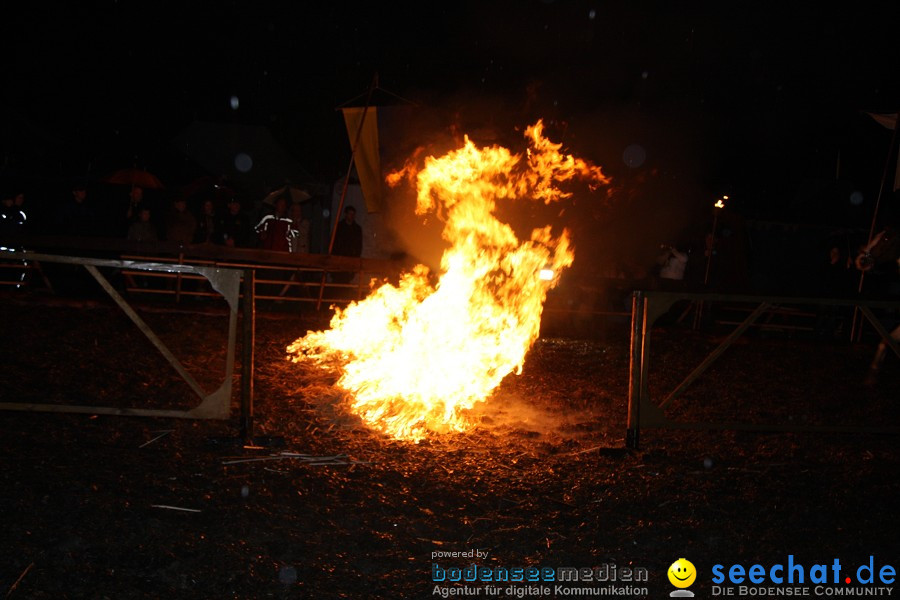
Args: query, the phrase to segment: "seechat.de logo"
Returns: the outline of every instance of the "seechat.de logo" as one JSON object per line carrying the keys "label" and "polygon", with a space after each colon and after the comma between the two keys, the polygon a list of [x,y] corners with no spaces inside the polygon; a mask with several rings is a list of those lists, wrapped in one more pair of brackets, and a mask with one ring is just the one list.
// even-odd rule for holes
{"label": "seechat.de logo", "polygon": [[669,568],[667,572],[668,578],[670,582],[674,587],[678,588],[670,593],[670,597],[693,597],[694,595],[690,590],[686,589],[692,585],[696,579],[697,575],[696,569],[692,563],[684,558],[678,558]]}

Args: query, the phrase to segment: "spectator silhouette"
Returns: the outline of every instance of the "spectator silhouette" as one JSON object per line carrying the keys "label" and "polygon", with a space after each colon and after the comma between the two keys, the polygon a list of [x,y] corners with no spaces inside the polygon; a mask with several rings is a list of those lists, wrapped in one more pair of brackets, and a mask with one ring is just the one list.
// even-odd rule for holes
{"label": "spectator silhouette", "polygon": [[664,291],[682,291],[686,288],[685,279],[685,275],[689,259],[689,255],[687,251],[678,248],[674,246],[664,245],[658,258],[659,272],[659,287]]}
{"label": "spectator silhouette", "polygon": [[[291,223],[289,232],[290,238],[290,252],[295,253],[309,253],[309,239],[310,221],[303,216],[302,205],[298,202],[293,202],[289,211],[289,215]],[[309,278],[307,273],[297,268],[290,276],[289,282],[307,281]],[[290,283],[286,283],[279,295],[283,296],[289,291]],[[301,286],[301,293],[308,293],[308,288]]]}
{"label": "spectator silhouette", "polygon": [[197,221],[193,214],[188,210],[186,200],[180,197],[175,199],[170,213],[166,222],[166,241],[177,242],[183,245],[188,245],[193,242],[197,229]]}
{"label": "spectator silhouette", "polygon": [[140,220],[140,212],[142,207],[145,206],[144,197],[144,189],[136,185],[131,187],[129,194],[129,202],[125,217],[125,228],[126,233],[130,227],[130,225]]}
{"label": "spectator silhouette", "polygon": [[[818,292],[822,298],[844,298],[852,295],[854,288],[854,282],[853,277],[855,273],[850,267],[851,263],[848,252],[837,242],[828,244],[821,267]],[[847,307],[831,305],[819,305],[817,309],[817,317],[815,331],[818,337],[824,339],[834,339],[839,337],[848,316],[848,311]]]}
{"label": "spectator silhouette", "polygon": [[[0,203],[0,248],[6,249],[13,246],[7,241],[10,236],[18,236],[25,234],[26,218],[24,213],[16,204],[16,196],[12,194],[4,194]],[[18,288],[25,280],[26,272],[25,261],[21,261],[22,269],[0,269],[0,276],[3,282],[16,283]]]}
{"label": "spectator silhouette", "polygon": [[56,216],[56,229],[59,234],[80,237],[85,237],[97,235],[97,214],[90,202],[86,186],[77,182],[71,189],[71,199],[61,207]]}
{"label": "spectator silhouette", "polygon": [[157,241],[158,237],[156,229],[151,220],[151,211],[149,207],[145,206],[140,208],[138,215],[138,220],[132,223],[129,227],[126,237],[128,240],[142,242]]}
{"label": "spectator silhouette", "polygon": [[354,206],[347,206],[344,211],[344,218],[337,226],[331,253],[335,255],[357,257],[361,256],[363,239],[362,230],[359,224],[355,222],[356,210]]}
{"label": "spectator silhouette", "polygon": [[34,219],[29,217],[25,209],[26,195],[23,191],[18,191],[14,197],[14,205],[18,213],[17,218],[22,220],[21,228],[23,233],[31,233],[35,231]]}
{"label": "spectator silhouette", "polygon": [[[149,206],[145,205],[139,207],[138,216],[138,220],[132,223],[129,227],[125,238],[130,241],[141,242],[154,242],[158,241],[158,236],[157,229],[151,219],[151,210]],[[150,284],[147,277],[143,276],[137,279],[132,275],[125,273],[124,278],[128,288],[149,288]]]}
{"label": "spectator silhouette", "polygon": [[226,214],[221,218],[218,228],[221,242],[227,246],[232,247],[253,247],[250,222],[244,213],[240,202],[235,196],[229,199]]}
{"label": "spectator silhouette", "polygon": [[3,238],[14,235],[21,235],[25,232],[26,218],[25,213],[16,206],[16,196],[9,194],[4,194],[0,203],[0,235]]}
{"label": "spectator silhouette", "polygon": [[215,212],[215,206],[212,199],[207,199],[203,201],[201,214],[197,222],[197,226],[194,238],[194,243],[220,243],[220,237],[217,230],[218,226],[218,222]]}
{"label": "spectator silhouette", "polygon": [[298,253],[309,253],[309,243],[310,221],[303,216],[302,207],[301,203],[293,203],[290,210],[291,228],[291,252]]}
{"label": "spectator silhouette", "polygon": [[[344,211],[344,219],[337,224],[331,254],[342,256],[357,257],[361,256],[363,237],[362,230],[359,224],[355,222],[356,210],[354,206],[347,206]],[[334,272],[331,277],[335,283],[348,283],[354,278],[354,272]]]}
{"label": "spectator silhouette", "polygon": [[264,215],[255,228],[260,240],[260,246],[262,249],[290,252],[291,221],[287,214],[287,200],[282,196],[276,199],[274,213]]}

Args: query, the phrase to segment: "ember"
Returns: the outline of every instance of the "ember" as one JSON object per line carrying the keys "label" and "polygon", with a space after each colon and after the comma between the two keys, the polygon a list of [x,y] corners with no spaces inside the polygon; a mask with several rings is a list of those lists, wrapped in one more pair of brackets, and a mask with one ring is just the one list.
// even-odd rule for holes
{"label": "ember", "polygon": [[[511,227],[494,216],[497,200],[540,200],[548,204],[570,196],[557,185],[579,176],[595,186],[609,182],[599,168],[560,151],[561,145],[546,140],[540,120],[524,132],[530,146],[523,157],[498,146],[479,148],[467,137],[463,146],[443,156],[426,158],[421,169],[407,168],[404,173],[417,185],[417,214],[436,213],[444,223],[443,238],[450,244],[443,254],[436,284],[429,269],[421,264],[403,275],[398,285],[384,284],[364,300],[337,311],[328,330],[311,332],[286,348],[292,362],[307,361],[340,374],[337,385],[353,394],[352,410],[371,426],[398,439],[419,441],[430,432],[464,431],[469,425],[464,412],[486,398],[510,372],[520,373],[526,354],[539,335],[541,313],[548,289],[556,285],[560,274],[575,259],[567,230],[555,237],[549,226],[533,230],[528,240],[520,241]],[[398,173],[388,179],[392,184],[402,179]]]}

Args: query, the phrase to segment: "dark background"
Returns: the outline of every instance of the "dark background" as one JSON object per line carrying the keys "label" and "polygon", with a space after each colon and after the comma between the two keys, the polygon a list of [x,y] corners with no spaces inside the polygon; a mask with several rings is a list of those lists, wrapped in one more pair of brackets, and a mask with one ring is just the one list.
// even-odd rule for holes
{"label": "dark background", "polygon": [[[175,148],[172,140],[195,120],[266,126],[302,167],[302,179],[330,184],[345,174],[350,148],[338,105],[362,102],[376,72],[381,90],[376,103],[399,102],[394,95],[410,100],[435,123],[473,133],[491,131],[481,139],[489,143],[543,117],[550,137],[602,167],[614,178],[611,227],[646,230],[652,239],[676,237],[692,223],[705,229],[710,205],[720,194],[731,194],[730,212],[749,218],[869,229],[892,133],[873,121],[864,111],[895,111],[900,105],[896,3],[843,3],[834,7],[797,7],[790,3],[727,3],[680,6],[671,3],[526,0],[484,3],[198,3],[98,2],[86,7],[56,1],[18,9],[4,18],[2,132],[3,185],[31,185],[80,177],[97,180],[115,169],[135,165],[157,174],[173,189],[207,173]],[[890,217],[894,201],[888,197],[881,208]],[[426,144],[435,131],[416,132]]]}
{"label": "dark background", "polygon": [[[316,182],[331,183],[345,173],[350,149],[337,106],[364,93],[377,70],[381,86],[433,112],[421,143],[440,138],[453,123],[486,142],[515,140],[514,129],[543,116],[550,135],[613,176],[612,196],[579,196],[575,236],[577,269],[610,248],[593,240],[638,241],[647,249],[689,230],[708,231],[712,201],[723,193],[732,197],[719,225],[739,237],[742,220],[772,221],[767,244],[756,243],[755,265],[788,265],[762,282],[782,290],[795,283],[818,256],[812,250],[797,260],[797,243],[815,249],[824,227],[868,230],[891,136],[863,112],[898,109],[897,2],[874,4],[719,3],[676,7],[676,3],[550,1],[377,3],[136,3],[121,1],[84,4],[52,2],[4,7],[0,53],[0,187],[25,186],[29,207],[66,200],[72,179],[86,176],[99,194],[101,177],[133,164],[160,175],[171,194],[204,171],[176,151],[171,140],[196,120],[267,126]],[[682,555],[702,570],[695,592],[704,597],[711,564],[773,564],[793,553],[805,565],[839,556],[844,565],[897,563],[895,519],[897,447],[894,436],[680,431],[643,431],[641,452],[621,452],[629,363],[627,320],[602,343],[542,338],[519,377],[506,379],[474,435],[443,437],[413,446],[348,427],[327,409],[339,390],[302,374],[284,358],[284,346],[307,328],[305,322],[260,318],[257,331],[257,433],[284,437],[285,449],[322,456],[344,453],[363,465],[311,468],[292,461],[222,465],[235,454],[262,456],[272,450],[240,449],[234,421],[114,420],[94,415],[8,415],[0,425],[8,457],[0,474],[0,513],[7,515],[0,580],[11,597],[360,597],[422,597],[434,549],[490,548],[498,565],[586,565],[626,560],[651,569],[654,598],[672,591],[661,574]],[[876,387],[860,388],[874,344],[832,346],[762,333],[732,347],[695,387],[670,405],[678,420],[744,420],[793,426],[897,423],[897,369],[888,363]],[[1,392],[11,401],[156,406],[185,386],[121,315],[101,306],[48,304],[29,296],[6,303],[0,325],[8,349]],[[221,317],[146,311],[193,373],[212,373],[209,361],[223,354]],[[723,338],[654,332],[651,394],[673,389]],[[517,405],[534,406],[535,425],[503,420]],[[570,321],[580,336],[597,332],[591,321]],[[195,514],[159,509],[154,504],[201,510]]]}

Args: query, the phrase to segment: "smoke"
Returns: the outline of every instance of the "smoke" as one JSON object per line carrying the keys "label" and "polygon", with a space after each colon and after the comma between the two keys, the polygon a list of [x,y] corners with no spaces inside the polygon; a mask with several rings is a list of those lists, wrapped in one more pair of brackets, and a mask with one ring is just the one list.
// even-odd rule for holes
{"label": "smoke", "polygon": [[559,403],[551,401],[535,402],[535,398],[524,398],[516,393],[501,392],[469,410],[469,418],[477,424],[478,429],[502,436],[516,435],[538,439],[574,439],[587,438],[594,439],[608,431],[609,414],[606,406],[589,406],[585,404]]}
{"label": "smoke", "polygon": [[[379,125],[381,141],[382,170],[385,175],[401,170],[410,162],[420,167],[425,157],[443,155],[462,146],[466,136],[479,147],[503,146],[516,153],[525,153],[527,144],[524,135],[525,127],[538,121],[530,113],[526,94],[521,101],[512,101],[509,96],[493,95],[483,91],[475,92],[460,91],[452,95],[437,97],[430,93],[424,94],[420,106],[379,108]],[[443,226],[435,215],[415,215],[416,191],[407,181],[388,189],[385,216],[386,234],[389,254],[405,254],[412,260],[433,268],[437,266],[446,244],[441,237]],[[500,202],[497,209],[498,218],[511,225],[519,237],[527,237],[533,228],[551,224],[564,225],[559,206],[545,207],[541,202],[507,204]],[[560,134],[553,122],[546,122],[548,138],[557,142]]]}
{"label": "smoke", "polygon": [[[576,256],[571,277],[596,277],[618,270],[637,277],[654,265],[660,245],[699,246],[707,229],[712,201],[718,192],[711,177],[716,166],[714,122],[700,111],[685,106],[659,105],[652,107],[613,102],[592,103],[546,81],[531,80],[518,89],[505,94],[466,89],[449,94],[411,90],[403,95],[417,99],[419,106],[379,108],[383,173],[401,169],[408,159],[421,161],[427,155],[439,156],[462,145],[465,134],[479,146],[502,145],[516,152],[524,151],[523,129],[543,118],[548,139],[563,143],[563,149],[602,167],[613,183],[600,194],[575,189],[573,197],[564,204],[547,207],[538,202],[498,206],[498,216],[520,233],[545,224],[571,230]],[[407,255],[411,261],[437,267],[445,245],[441,237],[442,226],[433,215],[415,215],[415,191],[410,184],[389,188],[385,219],[388,229],[385,242],[393,255]]]}

